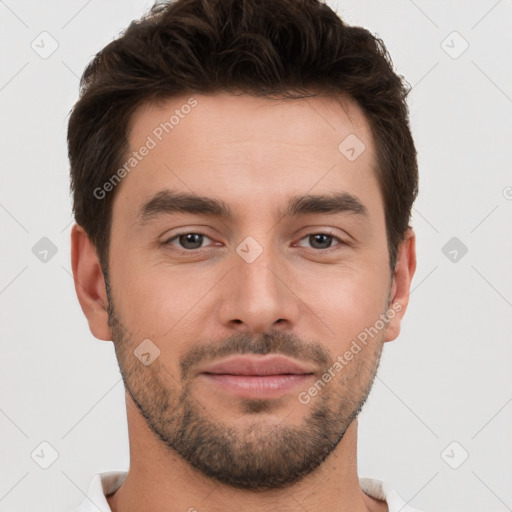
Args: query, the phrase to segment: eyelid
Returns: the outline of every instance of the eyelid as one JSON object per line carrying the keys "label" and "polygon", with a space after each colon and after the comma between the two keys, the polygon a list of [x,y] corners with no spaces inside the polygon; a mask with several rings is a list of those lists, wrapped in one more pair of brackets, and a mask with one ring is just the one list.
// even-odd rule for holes
{"label": "eyelid", "polygon": [[[214,241],[212,237],[201,231],[188,228],[189,229],[176,233],[171,236],[167,236],[161,244],[165,246],[173,245],[172,251],[178,254],[187,254],[185,255],[197,254],[209,250],[216,245],[219,246],[218,241],[213,244],[195,249],[185,249],[170,243],[187,234],[195,234]],[[316,253],[325,253],[336,250],[341,246],[349,245],[349,242],[338,236],[330,229],[320,227],[306,233],[294,243],[294,246],[306,248],[296,244],[299,242],[311,236],[322,234],[330,236],[339,242],[333,246],[323,249],[310,248]]]}
{"label": "eyelid", "polygon": [[212,235],[208,235],[207,233],[212,231],[208,226],[200,225],[187,225],[185,226],[178,226],[171,229],[167,229],[163,234],[159,236],[161,243],[165,243],[171,239],[184,235],[189,234],[197,234],[202,235],[206,237],[212,238]]}
{"label": "eyelid", "polygon": [[[205,233],[198,230],[192,230],[188,230],[176,233],[171,236],[167,236],[162,243],[164,245],[174,245],[170,243],[176,240],[181,236],[190,234],[194,234],[202,236],[212,241],[213,241],[212,237],[211,237]],[[176,250],[189,253],[194,252],[198,252],[202,249],[206,249],[206,247],[201,247],[197,249],[183,249],[176,246]]]}
{"label": "eyelid", "polygon": [[349,243],[331,230],[319,228],[318,230],[309,232],[298,239],[298,243],[299,242],[310,236],[316,235],[318,234],[322,234],[330,236],[334,239],[336,239],[339,243],[333,246],[329,247],[325,249],[317,249],[311,248],[317,252],[328,252],[329,250],[333,250],[337,247],[343,245],[349,245]]}

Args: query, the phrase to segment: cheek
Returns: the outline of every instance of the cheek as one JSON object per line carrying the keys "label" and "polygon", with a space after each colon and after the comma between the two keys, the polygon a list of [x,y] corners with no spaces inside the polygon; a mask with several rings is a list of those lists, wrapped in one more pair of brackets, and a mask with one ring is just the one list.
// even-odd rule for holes
{"label": "cheek", "polygon": [[[124,323],[138,338],[160,340],[164,338],[179,339],[185,331],[191,336],[196,336],[198,328],[202,331],[216,328],[215,312],[224,298],[229,296],[236,284],[229,273],[232,263],[217,261],[173,265],[159,258],[150,263],[146,251],[134,249],[129,251],[130,259],[119,253],[114,255],[116,264],[111,277],[115,305]],[[335,346],[348,342],[366,327],[373,325],[384,309],[388,283],[387,270],[376,250],[365,253],[336,264],[321,264],[309,261],[280,262],[280,276],[290,287],[288,300],[295,301],[303,312],[299,321],[298,330],[311,330],[327,341],[331,337]]]}
{"label": "cheek", "polygon": [[192,322],[198,323],[194,318],[201,310],[201,302],[209,293],[215,283],[223,276],[221,272],[218,277],[210,270],[206,268],[193,270],[192,266],[184,266],[180,269],[171,267],[167,265],[149,265],[142,260],[135,260],[117,269],[117,276],[114,301],[117,309],[121,312],[124,323],[135,333],[140,337],[153,339],[157,342],[168,335],[172,337],[174,333],[181,330]]}
{"label": "cheek", "polygon": [[303,273],[296,282],[301,283],[296,293],[312,311],[318,316],[322,333],[333,339],[331,346],[335,345],[337,350],[347,344],[366,328],[373,326],[385,309],[388,288],[388,278],[385,272],[377,273],[369,268],[326,269],[317,272]]}

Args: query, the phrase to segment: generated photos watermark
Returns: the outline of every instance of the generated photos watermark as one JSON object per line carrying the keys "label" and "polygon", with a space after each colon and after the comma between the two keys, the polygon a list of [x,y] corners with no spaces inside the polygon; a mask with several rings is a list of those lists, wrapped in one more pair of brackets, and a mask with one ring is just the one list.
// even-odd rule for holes
{"label": "generated photos watermark", "polygon": [[121,181],[124,178],[160,143],[167,134],[171,133],[174,128],[199,104],[194,97],[190,97],[180,108],[174,110],[174,114],[170,116],[168,120],[161,123],[153,129],[150,135],[148,135],[144,143],[136,151],[132,151],[129,157],[119,169],[100,187],[96,187],[93,192],[94,197],[99,200],[104,199],[108,193],[112,191]]}
{"label": "generated photos watermark", "polygon": [[361,351],[367,344],[370,339],[372,339],[385,329],[388,324],[402,309],[402,304],[396,301],[385,313],[381,314],[372,326],[366,328],[357,335],[356,339],[353,339],[351,345],[343,354],[338,356],[333,364],[328,368],[326,372],[305,391],[299,393],[298,398],[299,402],[305,405],[309,403],[313,397],[317,396],[329,382],[349,364]]}

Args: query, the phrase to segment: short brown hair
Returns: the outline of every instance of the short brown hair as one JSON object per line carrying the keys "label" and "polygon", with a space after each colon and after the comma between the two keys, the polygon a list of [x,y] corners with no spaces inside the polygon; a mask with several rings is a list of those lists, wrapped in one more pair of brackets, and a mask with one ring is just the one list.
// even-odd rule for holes
{"label": "short brown hair", "polygon": [[68,128],[68,148],[71,170],[71,188],[75,221],[83,227],[96,248],[104,273],[108,268],[108,255],[114,190],[102,199],[97,199],[93,191],[103,186],[122,164],[129,149],[127,128],[132,114],[141,104],[186,93],[240,92],[254,96],[291,98],[312,97],[319,90],[333,97],[348,96],[357,102],[368,119],[377,148],[377,177],[384,201],[390,268],[394,270],[398,245],[403,239],[409,225],[411,209],[418,192],[418,176],[416,151],[410,130],[406,97],[410,89],[402,77],[393,71],[391,59],[382,41],[365,29],[348,25],[328,6],[317,0],[178,0],[156,4],[139,20],[133,21],[121,35],[97,54],[84,71],[80,85],[80,96],[71,113]]}

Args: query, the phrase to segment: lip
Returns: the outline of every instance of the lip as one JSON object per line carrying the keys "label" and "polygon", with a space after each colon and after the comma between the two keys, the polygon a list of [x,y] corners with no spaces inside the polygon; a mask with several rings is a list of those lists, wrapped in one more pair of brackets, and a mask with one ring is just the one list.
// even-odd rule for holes
{"label": "lip", "polygon": [[309,364],[299,362],[281,355],[254,355],[250,356],[235,356],[225,360],[200,368],[199,373],[257,376],[282,375],[285,374],[301,375],[314,373],[316,368]]}
{"label": "lip", "polygon": [[199,370],[198,376],[207,381],[208,385],[212,385],[217,389],[239,397],[256,399],[271,398],[279,396],[294,389],[299,385],[304,386],[315,374],[315,367],[279,355],[237,356],[204,367]]}

